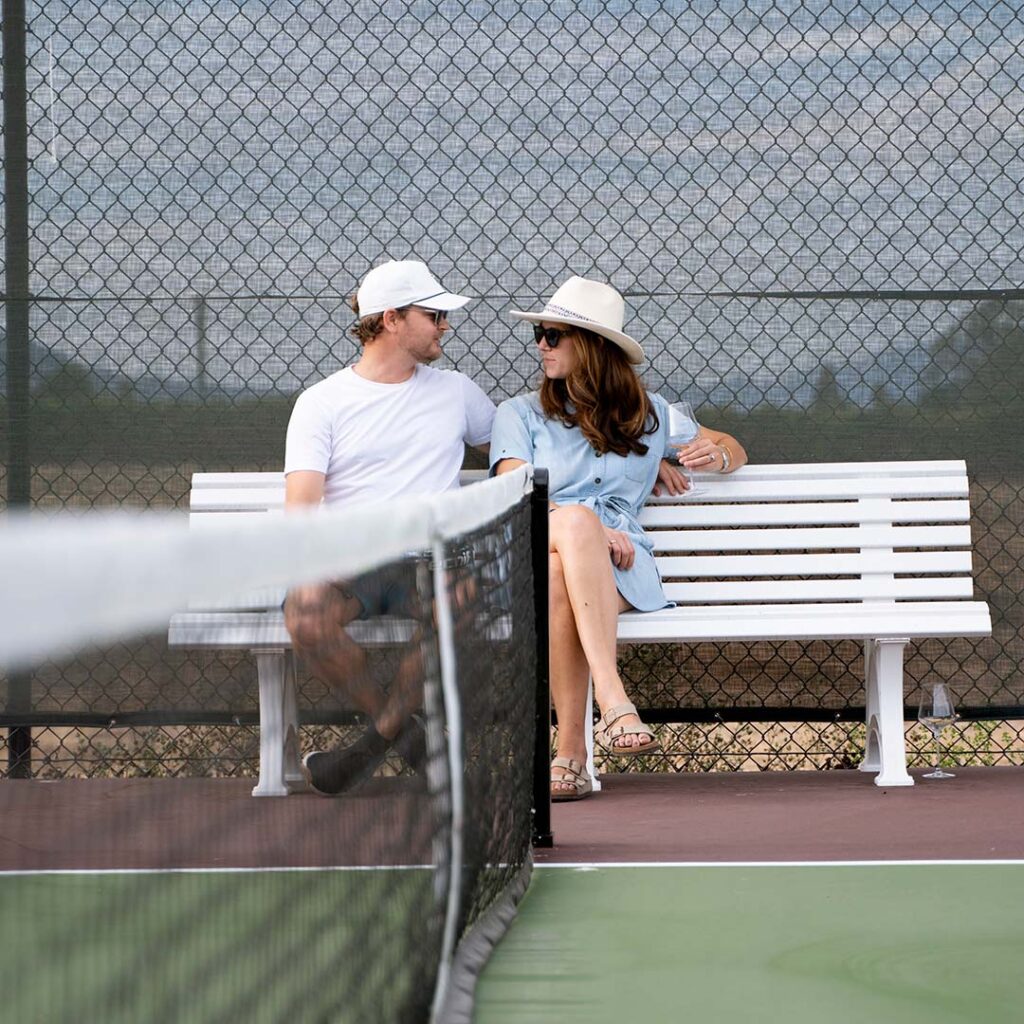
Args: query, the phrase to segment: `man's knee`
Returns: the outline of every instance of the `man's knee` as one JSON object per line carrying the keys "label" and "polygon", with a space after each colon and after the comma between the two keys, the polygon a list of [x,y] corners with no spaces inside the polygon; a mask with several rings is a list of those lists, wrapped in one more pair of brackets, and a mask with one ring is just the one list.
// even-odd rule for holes
{"label": "man's knee", "polygon": [[[285,625],[295,649],[300,653],[311,653],[329,646],[335,646],[342,637],[345,624],[355,618],[358,613],[358,607],[348,608],[342,594],[330,584],[295,588],[289,592],[285,599],[284,611]],[[349,597],[348,602],[359,604]]]}

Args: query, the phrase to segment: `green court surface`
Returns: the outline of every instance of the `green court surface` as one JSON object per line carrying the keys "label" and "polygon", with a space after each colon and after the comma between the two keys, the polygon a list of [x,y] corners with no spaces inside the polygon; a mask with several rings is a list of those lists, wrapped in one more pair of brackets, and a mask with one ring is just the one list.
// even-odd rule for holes
{"label": "green court surface", "polygon": [[278,1024],[288,1021],[356,1022],[377,1019],[382,1006],[402,1004],[410,979],[387,954],[385,932],[400,921],[411,950],[419,940],[415,908],[431,902],[432,871],[413,869],[279,871],[1,874],[0,887],[3,927],[0,945],[0,1020],[30,1024],[179,1024],[196,1021]]}
{"label": "green court surface", "polygon": [[707,866],[538,867],[515,922],[486,967],[477,991],[477,1024],[564,1022],[710,1022],[714,1024],[891,1024],[1020,1024],[1024,1019],[1024,863]]}

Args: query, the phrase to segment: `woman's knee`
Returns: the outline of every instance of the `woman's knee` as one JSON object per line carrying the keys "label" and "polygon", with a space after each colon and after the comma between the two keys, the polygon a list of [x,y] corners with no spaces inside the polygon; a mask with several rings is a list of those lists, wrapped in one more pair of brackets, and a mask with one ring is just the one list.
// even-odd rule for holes
{"label": "woman's knee", "polygon": [[552,546],[557,549],[570,544],[584,542],[595,539],[604,539],[602,522],[594,511],[582,505],[568,505],[560,508],[550,516],[549,533]]}

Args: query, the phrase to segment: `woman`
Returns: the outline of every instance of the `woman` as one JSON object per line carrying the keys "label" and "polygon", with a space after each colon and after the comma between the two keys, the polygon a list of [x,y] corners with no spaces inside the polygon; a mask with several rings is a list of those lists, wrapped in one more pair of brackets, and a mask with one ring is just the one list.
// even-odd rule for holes
{"label": "woman", "polygon": [[[626,610],[650,611],[668,605],[648,541],[637,518],[659,475],[675,491],[673,473],[659,473],[668,435],[668,404],[658,396],[647,393],[632,366],[643,361],[641,345],[623,332],[624,301],[611,286],[575,276],[558,289],[540,313],[513,311],[512,316],[532,323],[542,362],[543,380],[539,391],[504,402],[497,411],[490,448],[492,472],[503,474],[527,462],[550,470],[550,679],[558,726],[557,755],[552,763],[551,797],[557,801],[582,799],[592,791],[592,780],[586,769],[585,734],[588,676],[593,677],[595,697],[603,714],[594,739],[615,755],[638,755],[658,748],[658,741],[627,698],[616,664],[616,616]],[[731,471],[747,462],[743,447],[729,435],[701,427],[695,440],[679,449],[678,461],[689,469]]]}

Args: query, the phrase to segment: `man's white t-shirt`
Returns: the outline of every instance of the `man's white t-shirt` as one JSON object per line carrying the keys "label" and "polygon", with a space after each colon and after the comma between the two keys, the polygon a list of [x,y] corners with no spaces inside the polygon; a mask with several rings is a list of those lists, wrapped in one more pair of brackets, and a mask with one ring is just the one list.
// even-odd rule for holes
{"label": "man's white t-shirt", "polygon": [[496,407],[481,389],[462,373],[418,365],[409,380],[396,384],[383,384],[363,379],[349,366],[307,389],[297,399],[288,425],[284,473],[307,470],[325,473],[325,503],[336,504],[442,492],[457,487],[465,446],[488,443]]}

